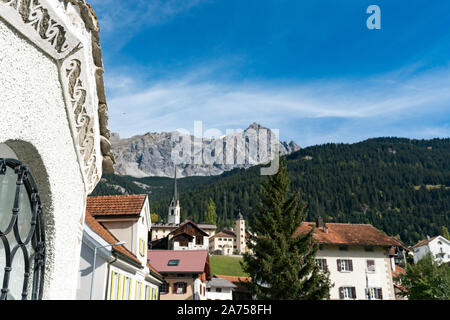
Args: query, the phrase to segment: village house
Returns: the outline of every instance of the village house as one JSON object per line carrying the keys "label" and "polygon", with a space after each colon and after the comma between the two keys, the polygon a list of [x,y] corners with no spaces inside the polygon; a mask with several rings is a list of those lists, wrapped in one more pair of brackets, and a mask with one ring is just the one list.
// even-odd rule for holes
{"label": "village house", "polygon": [[412,248],[414,255],[414,263],[416,263],[426,255],[429,253],[431,253],[435,261],[439,263],[450,263],[450,241],[443,237],[439,235],[431,238],[429,236],[426,240],[422,240],[415,244]]}
{"label": "village house", "polygon": [[[110,150],[107,106],[103,78],[103,67],[99,37],[99,27],[95,13],[84,0],[41,0],[27,1],[9,0],[0,2],[0,129],[0,192],[2,209],[12,213],[1,218],[2,231],[6,231],[9,244],[0,248],[0,267],[13,266],[0,277],[3,284],[0,299],[75,299],[77,291],[77,280],[85,217],[86,200],[97,184],[103,172],[112,173],[114,160]],[[27,225],[22,236],[25,243],[15,244],[12,234],[13,227],[5,229],[14,213],[18,213],[20,221]],[[8,246],[15,252],[16,247],[27,247],[27,259],[21,259],[21,255],[9,255]],[[21,186],[21,208],[13,207],[16,186]],[[30,257],[34,258],[28,267],[24,262]],[[36,228],[32,227],[34,220],[38,223]],[[32,271],[30,278],[24,276]]]}
{"label": "village house", "polygon": [[[148,195],[120,195],[118,196],[110,196],[88,197],[86,212],[86,227],[84,233],[81,257],[78,299],[90,299],[129,300],[155,300],[159,298],[159,287],[164,285],[164,278],[147,261],[147,240],[151,225]],[[92,269],[95,259],[95,282],[91,283],[93,279]],[[119,242],[124,242],[124,245],[113,245]],[[90,292],[91,284],[93,292]]]}
{"label": "village house", "polygon": [[248,233],[246,229],[245,221],[241,213],[239,211],[238,217],[232,230],[223,230],[217,233],[209,238],[209,250],[211,254],[230,255],[236,254],[240,255],[248,251],[246,240],[248,237]]}
{"label": "village house", "polygon": [[207,281],[211,279],[209,256],[207,250],[148,250],[148,261],[159,273],[163,275],[167,285],[161,289],[160,300],[206,300],[206,287]]}
{"label": "village house", "polygon": [[206,296],[207,300],[233,300],[233,290],[238,287],[231,282],[223,278],[214,275],[211,280],[207,281],[206,288]]}
{"label": "village house", "polygon": [[205,232],[196,224],[190,220],[186,220],[175,229],[169,233],[166,237],[159,239],[151,241],[151,249],[179,250],[208,250],[209,246],[209,235]]}
{"label": "village house", "polygon": [[237,276],[219,275],[215,275],[215,277],[221,278],[226,280],[230,282],[235,285],[235,288],[233,288],[232,293],[232,300],[251,300],[252,298],[250,293],[246,287],[245,287],[244,283],[249,282],[251,281],[251,277]]}
{"label": "village house", "polygon": [[402,247],[402,244],[371,225],[364,224],[326,223],[320,218],[315,222],[303,222],[296,232],[296,236],[309,232],[314,226],[315,230],[313,236],[319,247],[316,257],[316,262],[322,270],[328,270],[330,274],[330,280],[334,285],[329,294],[329,299],[390,300],[396,299],[393,281],[393,271],[395,267],[394,257],[389,254],[391,247]]}

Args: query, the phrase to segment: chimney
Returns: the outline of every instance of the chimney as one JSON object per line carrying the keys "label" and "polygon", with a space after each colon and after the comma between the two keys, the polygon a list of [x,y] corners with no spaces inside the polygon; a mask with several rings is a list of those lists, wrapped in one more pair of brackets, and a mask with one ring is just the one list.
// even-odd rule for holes
{"label": "chimney", "polygon": [[316,220],[316,227],[319,228],[323,228],[324,226],[323,218],[320,215]]}

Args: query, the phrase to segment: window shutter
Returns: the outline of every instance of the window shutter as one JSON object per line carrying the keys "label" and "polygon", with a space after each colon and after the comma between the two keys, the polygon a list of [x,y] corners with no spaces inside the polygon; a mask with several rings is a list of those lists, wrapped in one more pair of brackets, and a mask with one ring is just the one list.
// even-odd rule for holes
{"label": "window shutter", "polygon": [[339,295],[340,299],[344,299],[344,289],[345,288],[341,287],[339,289]]}
{"label": "window shutter", "polygon": [[380,300],[384,299],[383,298],[382,292],[382,288],[378,288],[378,295]]}
{"label": "window shutter", "polygon": [[187,283],[183,283],[183,293],[186,293],[187,291]]}
{"label": "window shutter", "polygon": [[339,259],[337,259],[337,270],[340,271],[341,271],[341,260]]}
{"label": "window shutter", "polygon": [[175,282],[173,287],[174,291],[173,293],[176,294],[177,292],[177,284],[179,283]]}
{"label": "window shutter", "polygon": [[323,259],[323,265],[324,271],[327,271],[328,270],[327,266],[327,262],[326,259]]}
{"label": "window shutter", "polygon": [[353,270],[352,260],[350,258],[349,263],[349,267],[350,271],[354,271]]}
{"label": "window shutter", "polygon": [[352,294],[352,298],[355,299],[356,299],[356,291],[355,287],[353,287],[351,288]]}

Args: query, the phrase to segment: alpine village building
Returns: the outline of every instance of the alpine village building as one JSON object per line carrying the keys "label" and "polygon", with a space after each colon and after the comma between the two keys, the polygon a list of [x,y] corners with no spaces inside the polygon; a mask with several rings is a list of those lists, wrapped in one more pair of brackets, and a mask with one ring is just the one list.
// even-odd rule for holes
{"label": "alpine village building", "polygon": [[[147,195],[120,195],[118,196],[106,196],[88,197],[81,255],[79,286],[77,299],[116,300],[159,300],[160,290],[165,284],[163,276],[147,262],[147,248],[148,234],[151,228],[149,201]],[[95,264],[95,278],[92,270]]]}
{"label": "alpine village building", "polygon": [[392,275],[399,270],[395,262],[397,252],[396,248],[407,249],[401,242],[394,239],[369,224],[324,223],[319,217],[316,222],[303,222],[294,235],[298,236],[303,233],[307,233],[314,227],[313,239],[320,245],[316,257],[316,262],[322,270],[328,270],[330,274],[330,280],[334,285],[330,290],[329,299],[376,300],[393,300],[397,298]]}

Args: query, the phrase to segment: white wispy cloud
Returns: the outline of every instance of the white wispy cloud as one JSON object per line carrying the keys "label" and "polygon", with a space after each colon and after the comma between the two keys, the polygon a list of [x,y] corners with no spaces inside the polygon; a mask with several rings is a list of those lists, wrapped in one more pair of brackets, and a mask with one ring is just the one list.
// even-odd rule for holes
{"label": "white wispy cloud", "polygon": [[118,47],[123,45],[139,31],[143,27],[159,25],[166,23],[178,15],[185,13],[197,6],[210,1],[211,0],[136,0],[132,1],[116,0],[91,0],[90,2],[97,14],[101,28],[101,37],[114,38],[114,44]]}
{"label": "white wispy cloud", "polygon": [[[295,124],[306,119],[320,123],[321,119],[339,119],[346,122],[331,131],[330,127],[304,132],[304,141],[318,143],[318,140],[336,141],[336,137],[352,136],[380,135],[379,128],[393,135],[402,135],[401,126],[403,119],[436,113],[450,110],[450,67],[421,73],[407,72],[399,72],[376,76],[369,79],[347,80],[338,79],[330,80],[320,80],[308,83],[287,85],[274,82],[264,82],[226,83],[214,80],[213,74],[199,78],[191,73],[174,79],[160,80],[146,85],[129,77],[113,76],[107,78],[107,85],[113,94],[109,100],[110,126],[112,130],[118,132],[125,137],[150,131],[170,131],[179,128],[191,129],[195,120],[202,120],[208,128],[244,128],[254,121],[275,128],[290,126],[289,130],[293,132]],[[422,128],[442,134],[450,133],[449,128]],[[403,130],[407,135],[411,128]],[[361,123],[369,124],[361,127]]]}

